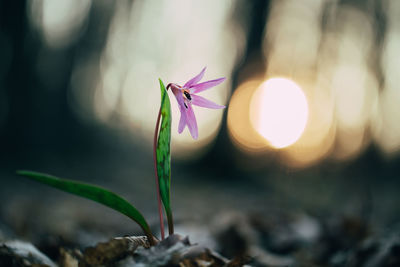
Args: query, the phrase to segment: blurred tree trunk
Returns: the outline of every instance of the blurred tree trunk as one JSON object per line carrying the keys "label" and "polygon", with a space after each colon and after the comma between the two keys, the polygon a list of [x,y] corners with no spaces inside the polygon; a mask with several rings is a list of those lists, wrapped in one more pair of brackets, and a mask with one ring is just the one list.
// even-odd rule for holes
{"label": "blurred tree trunk", "polygon": [[[268,18],[270,5],[270,1],[262,0],[257,0],[255,1],[239,1],[232,15],[232,19],[240,18],[241,17],[248,18],[248,21],[238,21],[247,31],[247,43],[241,65],[236,66],[232,75],[232,85],[233,91],[242,81],[243,77],[237,77],[240,72],[244,73],[249,64],[254,64],[254,60],[256,60],[257,64],[264,65],[264,60],[262,48],[263,44],[264,32]],[[240,171],[234,168],[238,164],[233,164],[235,152],[228,135],[226,120],[227,118],[227,110],[224,114],[220,132],[217,137],[215,145],[205,158],[203,158],[202,166],[206,166],[215,170],[220,170],[224,173],[216,174],[218,177],[231,179],[240,175]],[[242,14],[246,12],[246,16]]]}
{"label": "blurred tree trunk", "polygon": [[[32,158],[39,153],[66,153],[71,152],[78,153],[97,144],[96,139],[92,136],[99,130],[82,123],[71,108],[69,97],[71,75],[75,67],[88,55],[99,59],[106,41],[108,29],[113,13],[113,3],[109,4],[102,1],[93,1],[87,18],[88,22],[83,33],[75,43],[70,46],[59,49],[48,47],[40,37],[37,29],[31,27],[27,15],[27,1],[20,1],[0,1],[0,32],[11,45],[11,64],[5,72],[3,86],[0,78],[0,90],[4,90],[5,101],[8,107],[5,120],[0,129],[0,144],[1,150],[0,157],[9,158],[12,154],[19,158],[30,153]],[[83,88],[84,91],[91,88]]]}
{"label": "blurred tree trunk", "polygon": [[[6,98],[6,102],[8,107],[6,120],[1,131],[1,149],[9,152],[14,149],[23,148],[26,144],[28,134],[26,129],[30,127],[32,105],[31,101],[32,96],[32,92],[29,85],[31,81],[30,72],[31,63],[28,58],[25,52],[25,39],[27,30],[26,9],[26,1],[23,0],[19,1],[1,1],[0,18],[1,31],[5,39],[11,46],[11,63],[8,70],[6,70],[3,84]],[[35,51],[35,47],[30,47],[28,51]]]}

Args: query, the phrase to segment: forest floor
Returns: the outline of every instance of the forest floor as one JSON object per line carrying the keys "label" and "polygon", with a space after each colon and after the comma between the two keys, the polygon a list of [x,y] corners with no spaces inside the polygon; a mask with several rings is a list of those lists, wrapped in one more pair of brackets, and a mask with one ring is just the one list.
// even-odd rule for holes
{"label": "forest floor", "polygon": [[[400,225],[398,225],[399,197],[396,191],[396,181],[361,183],[363,177],[345,176],[336,172],[325,174],[320,173],[297,175],[276,172],[265,177],[261,174],[249,174],[241,178],[240,174],[231,179],[216,177],[178,164],[173,166],[172,201],[177,234],[149,250],[146,242],[133,236],[144,235],[133,221],[114,211],[94,203],[18,177],[12,172],[20,166],[10,164],[0,172],[0,266],[209,266],[349,266],[400,266]],[[100,185],[120,194],[133,203],[147,218],[154,232],[158,231],[152,164],[150,156],[133,164],[120,159],[98,158],[71,160],[48,158],[24,165],[38,171],[48,170],[52,174]]]}

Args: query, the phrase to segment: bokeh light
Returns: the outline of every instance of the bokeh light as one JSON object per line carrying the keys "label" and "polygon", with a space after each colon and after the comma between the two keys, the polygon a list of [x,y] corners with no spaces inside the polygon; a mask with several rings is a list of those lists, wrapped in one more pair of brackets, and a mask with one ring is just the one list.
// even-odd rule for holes
{"label": "bokeh light", "polygon": [[58,1],[44,0],[39,0],[37,1],[29,1],[29,8],[28,13],[32,22],[42,33],[42,37],[48,45],[53,48],[62,48],[72,44],[75,41],[85,28],[84,24],[91,6],[91,0],[62,0]]}
{"label": "bokeh light", "polygon": [[[263,49],[266,65],[266,69],[262,79],[274,77],[287,77],[300,86],[306,97],[308,104],[308,114],[307,123],[300,136],[297,130],[292,129],[285,132],[293,136],[290,142],[274,143],[271,129],[279,129],[265,125],[276,123],[273,119],[280,121],[277,115],[261,120],[259,109],[272,108],[277,102],[272,100],[273,96],[265,97],[272,102],[267,105],[261,103],[264,97],[261,91],[254,92],[260,85],[250,78],[236,89],[231,101],[232,107],[228,116],[228,128],[232,139],[239,149],[244,149],[250,155],[256,152],[268,150],[267,145],[280,149],[274,152],[284,165],[299,168],[311,166],[325,159],[336,161],[347,161],[357,158],[374,141],[386,155],[397,154],[400,149],[400,139],[398,122],[400,112],[395,108],[399,98],[397,77],[396,73],[399,65],[396,48],[399,43],[400,21],[397,16],[398,4],[394,1],[388,2],[386,8],[387,22],[384,42],[378,47],[375,39],[380,28],[376,25],[369,11],[354,5],[333,3],[329,4],[325,1],[302,1],[300,5],[297,1],[272,1],[264,37]],[[253,125],[257,131],[268,140],[267,144],[259,140],[252,130],[247,129],[248,125]],[[243,89],[244,84],[252,84],[251,89]],[[233,114],[238,118],[235,122],[238,126],[233,123]],[[285,139],[284,134],[273,134]],[[277,114],[269,110],[269,114]],[[262,120],[270,122],[262,124]],[[382,49],[381,57],[378,50]],[[294,127],[295,123],[289,123]],[[247,109],[251,110],[249,115]]]}
{"label": "bokeh light", "polygon": [[[245,155],[262,155],[265,162],[272,155],[286,166],[303,168],[314,165],[324,160],[347,161],[358,158],[372,143],[386,156],[398,155],[400,148],[400,113],[397,107],[400,97],[397,79],[399,66],[400,22],[398,12],[400,5],[397,1],[387,1],[383,4],[366,8],[360,3],[321,0],[287,1],[270,1],[265,29],[260,34],[260,46],[252,48],[251,54],[246,55],[247,41],[251,34],[248,30],[250,18],[245,15],[250,10],[242,9],[244,19],[237,19],[238,9],[249,5],[236,1],[204,1],[200,2],[179,0],[167,1],[122,1],[96,4],[92,1],[59,1],[40,0],[27,3],[27,12],[29,21],[45,46],[38,53],[36,69],[42,81],[49,89],[58,87],[60,79],[47,79],[49,71],[56,67],[56,62],[69,59],[61,53],[74,45],[90,26],[91,10],[105,8],[110,10],[104,41],[97,55],[89,53],[73,61],[68,94],[70,108],[86,121],[99,121],[105,125],[131,131],[132,139],[140,138],[149,146],[159,105],[158,76],[166,82],[184,83],[204,67],[208,67],[204,80],[226,76],[227,81],[202,95],[214,102],[228,106],[227,129],[234,146]],[[173,152],[176,158],[184,160],[201,157],[209,148],[222,126],[224,111],[195,108],[199,129],[199,140],[193,141],[187,129],[179,136],[177,129],[180,113],[174,97],[170,94],[173,114]],[[263,88],[273,81],[276,77],[283,77],[300,87],[301,97],[280,97]],[[232,89],[233,95],[227,104]],[[284,94],[285,88],[277,91]],[[383,18],[375,17],[379,13]]]}
{"label": "bokeh light", "polygon": [[388,23],[383,48],[383,52],[380,63],[384,77],[384,84],[383,89],[379,95],[379,99],[375,107],[375,114],[372,125],[373,127],[373,135],[375,140],[385,155],[391,157],[397,154],[400,150],[400,111],[399,107],[400,99],[400,86],[399,79],[400,59],[399,55],[400,37],[400,19],[399,15],[400,5],[400,1],[388,1],[387,10]]}
{"label": "bokeh light", "polygon": [[305,128],[308,117],[308,106],[306,98],[302,90],[297,84],[290,80],[285,78],[272,78],[263,83],[253,95],[250,106],[250,120],[254,128],[275,148],[283,148],[293,144],[299,139]]}
{"label": "bokeh light", "polygon": [[326,80],[321,77],[311,84],[303,84],[302,87],[307,90],[307,98],[309,106],[309,113],[307,125],[300,139],[294,144],[283,151],[284,153],[283,162],[287,165],[293,168],[303,168],[314,165],[327,157],[330,153],[335,145],[336,127],[336,123],[334,117],[334,102],[331,96],[329,88],[330,88]]}
{"label": "bokeh light", "polygon": [[[226,81],[217,87],[200,94],[206,98],[219,104],[226,104],[230,89],[230,74],[237,59],[243,48],[243,35],[240,28],[226,23],[232,11],[234,2],[217,2],[213,1],[191,2],[177,0],[173,1],[150,1],[129,3],[124,1],[116,2],[116,10],[110,26],[109,37],[101,59],[101,72],[100,81],[97,86],[95,96],[96,116],[106,124],[113,123],[113,114],[119,114],[123,119],[124,125],[131,129],[133,135],[138,135],[150,145],[157,115],[160,98],[157,78],[161,78],[166,84],[172,82],[183,85],[187,81],[201,71],[204,66],[208,67],[203,81],[227,76]],[[176,158],[184,160],[193,159],[201,156],[202,152],[215,137],[221,125],[223,110],[218,111],[195,107],[199,131],[199,139],[195,142],[186,129],[180,136],[177,132],[180,113],[175,98],[170,94],[173,115],[172,126],[172,150]],[[203,18],[207,16],[207,20],[192,18]],[[171,14],[180,14],[172,17]]]}
{"label": "bokeh light", "polygon": [[254,93],[261,83],[263,79],[255,78],[242,84],[237,88],[232,96],[228,106],[227,124],[230,137],[240,150],[251,153],[264,151],[266,148],[266,141],[252,126],[249,119],[250,117],[250,102]]}

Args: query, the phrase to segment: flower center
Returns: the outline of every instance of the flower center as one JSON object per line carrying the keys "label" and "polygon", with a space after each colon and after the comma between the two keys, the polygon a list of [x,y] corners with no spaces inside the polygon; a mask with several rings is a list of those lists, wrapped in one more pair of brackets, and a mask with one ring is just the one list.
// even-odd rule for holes
{"label": "flower center", "polygon": [[192,99],[190,94],[188,90],[184,89],[182,89],[182,91],[184,98],[184,104],[187,110],[188,106],[187,103],[189,103]]}
{"label": "flower center", "polygon": [[186,98],[190,101],[191,101],[191,96],[188,90],[183,90],[183,93]]}

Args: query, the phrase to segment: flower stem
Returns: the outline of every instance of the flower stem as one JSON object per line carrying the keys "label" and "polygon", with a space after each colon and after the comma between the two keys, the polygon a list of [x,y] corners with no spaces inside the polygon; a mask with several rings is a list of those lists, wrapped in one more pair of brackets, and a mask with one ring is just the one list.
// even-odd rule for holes
{"label": "flower stem", "polygon": [[157,165],[157,157],[156,153],[157,145],[157,140],[161,115],[161,106],[160,108],[157,119],[154,136],[153,154],[154,166],[155,170],[157,198],[158,206],[159,217],[160,221],[160,225],[161,239],[163,240],[165,239],[164,226],[164,221],[162,209],[160,193],[158,176]]}
{"label": "flower stem", "polygon": [[148,241],[151,247],[152,246],[153,246],[157,244],[157,240],[152,234],[149,230],[145,229],[142,230],[144,231]]}
{"label": "flower stem", "polygon": [[174,234],[174,230],[173,219],[172,213],[169,211],[167,211],[166,214],[168,222],[168,226],[169,234],[170,235]]}

